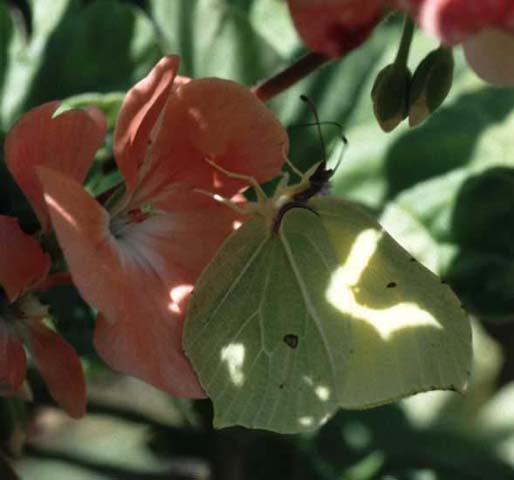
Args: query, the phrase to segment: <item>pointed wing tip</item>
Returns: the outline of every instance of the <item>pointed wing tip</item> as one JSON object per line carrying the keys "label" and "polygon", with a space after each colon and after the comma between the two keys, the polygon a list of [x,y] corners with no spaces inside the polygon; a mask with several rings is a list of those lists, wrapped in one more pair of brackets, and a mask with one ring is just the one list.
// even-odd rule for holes
{"label": "pointed wing tip", "polygon": [[212,421],[212,425],[214,429],[219,430],[230,427],[237,426],[238,425],[228,421],[227,421],[222,417],[218,416],[215,411],[214,416],[214,417]]}

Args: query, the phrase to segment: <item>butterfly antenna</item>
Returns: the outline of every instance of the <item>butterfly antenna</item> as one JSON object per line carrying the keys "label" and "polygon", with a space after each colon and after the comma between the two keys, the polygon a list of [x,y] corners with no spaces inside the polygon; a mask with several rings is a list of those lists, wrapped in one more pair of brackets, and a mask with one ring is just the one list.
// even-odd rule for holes
{"label": "butterfly antenna", "polygon": [[320,141],[321,150],[322,150],[323,163],[326,164],[326,147],[324,139],[321,128],[321,124],[318,113],[317,109],[313,101],[307,96],[302,94],[300,97],[301,100],[306,103],[314,117],[315,121],[314,124],[317,128]]}
{"label": "butterfly antenna", "polygon": [[321,126],[327,125],[336,127],[340,130],[339,136],[343,144],[343,146],[335,167],[331,170],[336,171],[340,164],[343,158],[345,150],[349,143],[349,142],[343,132],[343,127],[340,123],[333,121],[322,121],[318,122],[311,122],[299,124],[292,125],[287,128],[290,129],[302,127]]}
{"label": "butterfly antenna", "polygon": [[343,144],[337,161],[335,166],[332,170],[334,173],[338,169],[342,161],[344,154],[349,143],[345,135],[341,132],[341,139]]}

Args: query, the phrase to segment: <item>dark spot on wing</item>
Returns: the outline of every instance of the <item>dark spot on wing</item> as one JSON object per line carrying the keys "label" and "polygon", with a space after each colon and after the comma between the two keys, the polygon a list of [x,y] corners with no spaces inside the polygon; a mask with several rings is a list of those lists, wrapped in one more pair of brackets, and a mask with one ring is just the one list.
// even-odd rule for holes
{"label": "dark spot on wing", "polygon": [[386,287],[389,288],[393,288],[397,286],[397,283],[395,282],[389,282]]}
{"label": "dark spot on wing", "polygon": [[298,343],[298,336],[293,334],[287,334],[283,337],[283,341],[291,348],[294,349],[297,347]]}
{"label": "dark spot on wing", "polygon": [[283,389],[284,388],[284,384],[280,384],[279,387],[279,389]]}
{"label": "dark spot on wing", "polygon": [[416,262],[416,259],[412,257],[410,259],[411,262]]}
{"label": "dark spot on wing", "polygon": [[441,284],[445,285],[446,283],[446,281],[442,279],[441,280]]}

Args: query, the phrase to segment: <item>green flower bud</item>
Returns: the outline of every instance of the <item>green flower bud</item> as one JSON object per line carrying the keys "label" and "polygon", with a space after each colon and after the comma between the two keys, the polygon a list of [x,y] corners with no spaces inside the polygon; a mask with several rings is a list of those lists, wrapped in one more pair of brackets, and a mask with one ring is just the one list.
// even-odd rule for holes
{"label": "green flower bud", "polygon": [[416,69],[411,83],[409,103],[409,125],[412,127],[416,126],[423,122],[426,118],[440,106],[448,94],[452,85],[454,64],[453,55],[451,49],[441,47],[433,51],[426,56]]}
{"label": "green flower bud", "polygon": [[411,73],[407,67],[392,63],[381,70],[377,76],[374,83],[371,94],[373,105],[374,114],[381,128],[386,132],[392,131],[408,114],[409,86],[411,77]]}

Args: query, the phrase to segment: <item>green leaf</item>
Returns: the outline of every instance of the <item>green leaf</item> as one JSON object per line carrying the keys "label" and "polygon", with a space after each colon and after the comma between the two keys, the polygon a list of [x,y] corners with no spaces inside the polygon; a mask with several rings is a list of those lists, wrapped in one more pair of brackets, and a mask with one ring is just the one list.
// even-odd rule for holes
{"label": "green leaf", "polygon": [[[438,479],[479,480],[492,478],[506,480],[511,478],[513,470],[495,451],[497,444],[492,438],[481,435],[471,436],[456,432],[444,426],[419,428],[409,422],[397,406],[385,406],[373,410],[358,412],[339,412],[330,423],[320,429],[319,433],[309,441],[307,455],[321,463],[318,469],[327,472],[323,478],[328,479],[340,478],[351,480],[363,478],[371,480],[382,480],[394,478],[409,480]],[[379,467],[379,470],[366,477],[365,459],[369,461],[368,470]],[[354,465],[362,468],[353,469]]]}
{"label": "green leaf", "polygon": [[113,130],[120,109],[125,96],[125,92],[111,92],[106,94],[96,93],[85,93],[70,97],[63,100],[63,105],[68,108],[73,109],[78,109],[93,105],[97,106],[102,112],[107,122],[108,129]]}
{"label": "green leaf", "polygon": [[[462,186],[456,199],[453,214],[453,232],[455,240],[462,248],[494,253],[514,258],[514,245],[513,241],[514,229],[514,169],[501,167],[486,170],[483,174],[470,177]],[[494,235],[488,234],[494,230]]]}
{"label": "green leaf", "polygon": [[[383,216],[388,217],[391,211],[401,211],[410,218],[410,227],[396,230],[396,238],[413,253],[425,249],[424,257],[419,258],[427,265],[442,273],[455,290],[468,310],[491,320],[506,315],[512,319],[514,308],[514,253],[512,245],[514,234],[514,225],[511,218],[514,199],[513,168],[499,167],[483,170],[479,165],[461,169],[419,184],[398,196],[395,201],[388,204]],[[424,248],[430,244],[421,239],[423,230],[433,240],[432,249]],[[487,164],[491,159],[483,156],[483,162]],[[391,227],[393,218],[384,222]]]}
{"label": "green leaf", "polygon": [[275,49],[253,26],[246,12],[248,5],[234,6],[230,3],[242,3],[219,0],[151,0],[150,5],[152,13],[161,33],[165,52],[179,54],[182,62],[181,73],[192,77],[215,76],[234,80],[250,85],[261,79],[264,75],[268,75],[284,62]]}
{"label": "green leaf", "polygon": [[9,56],[8,49],[9,46],[14,33],[14,27],[11,20],[8,8],[5,3],[0,3],[0,98],[3,98],[3,85],[5,81]]}
{"label": "green leaf", "polygon": [[253,1],[249,13],[249,18],[255,30],[259,32],[274,48],[278,52],[285,58],[295,55],[300,43],[299,37],[293,25],[287,4],[282,0],[260,0]]}
{"label": "green leaf", "polygon": [[292,208],[286,212],[276,234],[260,215],[248,221],[229,238],[201,276],[189,303],[185,331],[185,348],[203,387],[214,403],[216,426],[221,427],[237,424],[289,433],[312,430],[321,424],[339,408],[368,408],[422,391],[437,389],[463,390],[469,373],[471,354],[470,325],[455,296],[439,279],[415,261],[374,221],[353,204],[334,199],[318,198],[310,201],[309,208]]}
{"label": "green leaf", "polygon": [[32,32],[30,38],[25,39],[17,29],[9,44],[4,89],[10,93],[3,96],[1,105],[2,123],[8,127],[21,112],[44,102],[90,91],[108,92],[114,90],[126,89],[148,72],[161,55],[154,28],[149,18],[138,8],[112,0],[96,0],[83,6],[76,0],[32,0],[30,4],[32,16]]}
{"label": "green leaf", "polygon": [[[43,59],[34,82],[35,86],[26,102],[26,106],[32,106],[54,98],[61,98],[84,92],[95,91],[106,92],[127,88],[149,71],[161,55],[152,24],[141,10],[112,0],[97,0],[84,7],[71,8],[49,38],[43,55]],[[49,81],[53,78],[58,78],[59,82]]]}
{"label": "green leaf", "polygon": [[113,154],[113,132],[118,114],[126,93],[118,92],[113,92],[104,94],[98,93],[86,93],[67,98],[63,102],[64,108],[82,108],[92,105],[97,106],[102,112],[107,122],[108,130],[104,144],[95,156],[95,160],[89,171],[85,184],[88,190],[95,195],[102,193],[120,183],[122,179],[120,174],[116,167]]}
{"label": "green leaf", "polygon": [[[26,39],[18,27],[13,30],[13,34],[9,37],[10,43],[6,44],[8,55],[8,61],[5,67],[4,91],[10,94],[0,97],[0,106],[1,122],[5,131],[23,109],[23,103],[34,83],[36,74],[44,59],[44,52],[46,44],[54,29],[63,18],[68,8],[72,4],[72,0],[29,0],[32,17],[32,33],[30,39]],[[55,82],[54,77],[46,79],[47,83]]]}

